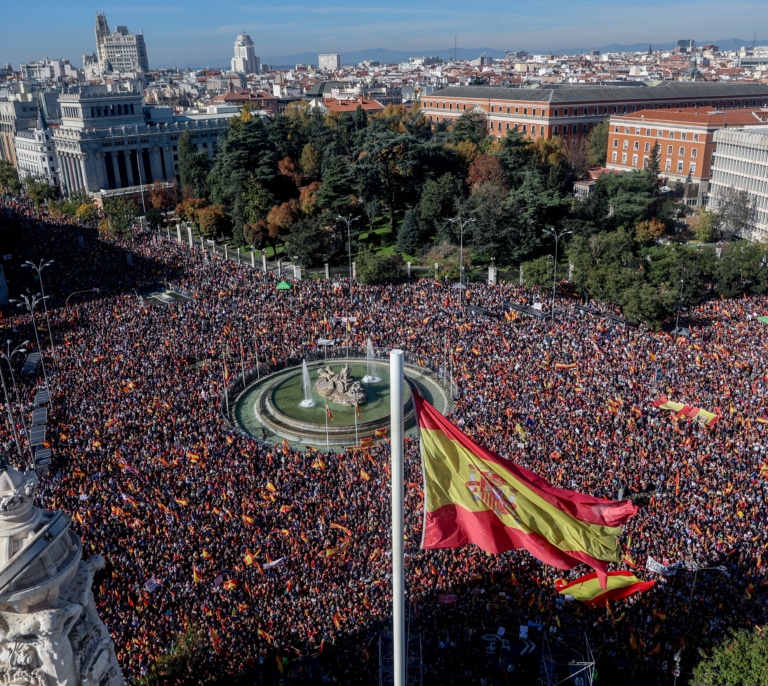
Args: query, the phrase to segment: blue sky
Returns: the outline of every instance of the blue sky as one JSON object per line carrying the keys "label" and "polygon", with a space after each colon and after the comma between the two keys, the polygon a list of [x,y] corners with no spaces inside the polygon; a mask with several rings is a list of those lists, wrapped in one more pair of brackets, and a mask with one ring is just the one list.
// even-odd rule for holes
{"label": "blue sky", "polygon": [[272,57],[307,52],[338,52],[343,53],[374,48],[413,51],[414,56],[451,48],[456,35],[459,47],[540,52],[561,48],[592,47],[612,44],[661,43],[689,37],[699,41],[737,37],[751,41],[755,28],[768,32],[768,1],[759,0],[645,0],[642,4],[618,0],[548,0],[472,0],[386,0],[368,4],[364,0],[275,2],[239,0],[157,0],[157,5],[148,0],[108,0],[98,7],[79,0],[35,0],[32,5],[10,0],[4,3],[0,32],[0,63],[17,64],[43,57],[66,57],[80,67],[82,54],[94,51],[93,27],[96,10],[105,11],[111,29],[124,24],[133,32],[144,30],[151,67],[222,64],[231,56],[235,34],[245,31],[254,39],[257,55]]}

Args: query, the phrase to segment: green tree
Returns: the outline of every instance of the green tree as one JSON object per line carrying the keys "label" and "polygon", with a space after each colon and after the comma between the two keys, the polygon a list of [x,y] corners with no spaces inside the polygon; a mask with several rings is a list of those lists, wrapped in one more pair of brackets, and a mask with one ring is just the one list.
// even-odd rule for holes
{"label": "green tree", "polygon": [[463,141],[469,141],[473,143],[480,149],[486,149],[490,143],[490,137],[488,131],[488,120],[484,113],[476,111],[472,111],[464,113],[456,119],[450,129],[449,136],[450,143],[459,143]]}
{"label": "green tree", "polygon": [[545,288],[552,285],[554,274],[552,256],[545,255],[530,261],[522,263],[523,276],[523,280],[526,286],[533,287]]}
{"label": "green tree", "polygon": [[755,213],[754,204],[750,199],[747,190],[737,190],[731,187],[723,190],[714,211],[715,221],[715,227],[725,241],[731,241],[735,235],[741,238],[750,238],[754,229],[754,219]]}
{"label": "green tree", "polygon": [[715,228],[716,218],[714,214],[706,209],[702,209],[691,221],[692,226],[696,239],[702,243],[713,243],[715,236]]}
{"label": "green tree", "polygon": [[369,251],[364,251],[359,253],[356,259],[356,269],[357,279],[363,283],[368,284],[380,283],[402,279],[405,275],[405,267],[401,256],[397,254],[389,255],[379,255]]}
{"label": "green tree", "polygon": [[136,205],[131,201],[125,198],[119,197],[104,201],[103,213],[108,221],[111,232],[120,236],[127,235],[130,231],[137,216],[138,212]]}
{"label": "green tree", "polygon": [[306,179],[313,180],[318,179],[320,175],[321,160],[321,156],[317,149],[310,143],[306,143],[302,150],[299,163]]}
{"label": "green tree", "polygon": [[98,211],[93,202],[86,202],[81,204],[80,205],[76,212],[77,219],[83,222],[90,222],[96,219],[98,215]]}
{"label": "green tree", "polygon": [[660,195],[660,191],[658,181],[660,170],[660,148],[658,140],[654,145],[646,162],[644,169],[648,191],[652,196],[657,197]]}
{"label": "green tree", "polygon": [[764,265],[768,257],[768,248],[763,244],[759,244],[746,241],[738,241],[723,252],[721,259],[717,262],[715,274],[717,292],[726,298],[737,297],[748,293],[757,294],[765,292],[768,280],[768,270]]}
{"label": "green tree", "polygon": [[27,195],[33,202],[35,210],[39,212],[41,205],[46,201],[52,199],[56,196],[56,189],[47,182],[43,177],[37,176],[29,176],[22,181]]}
{"label": "green tree", "polygon": [[316,217],[301,217],[292,226],[290,232],[285,239],[285,253],[291,256],[298,256],[298,263],[305,267],[321,266],[324,262],[329,262],[338,249],[341,243],[340,236],[330,227],[321,225]]}
{"label": "green tree", "polygon": [[433,238],[437,235],[445,236],[448,229],[447,219],[453,217],[457,210],[457,202],[461,197],[461,181],[449,172],[436,179],[428,179],[423,186],[418,209],[420,226],[426,238]]}
{"label": "green tree", "polygon": [[373,120],[365,130],[362,142],[357,154],[354,170],[358,175],[366,202],[378,197],[388,209],[391,229],[395,231],[395,215],[408,201],[417,199],[420,188],[419,177],[421,144],[415,137],[405,133],[397,133],[388,128],[388,120]]}
{"label": "green tree", "polygon": [[406,213],[397,235],[397,249],[402,253],[413,256],[419,255],[427,242],[417,213],[413,209],[409,209]]}
{"label": "green tree", "polygon": [[180,180],[182,187],[191,187],[195,198],[207,197],[207,179],[210,169],[210,161],[205,151],[195,151],[191,132],[185,131],[179,137],[177,148],[179,166]]}
{"label": "green tree", "polygon": [[333,157],[330,163],[323,172],[321,188],[316,193],[315,200],[319,208],[327,210],[335,216],[349,212],[356,203],[356,185],[352,167],[347,159],[338,155]]}
{"label": "green tree", "polygon": [[0,188],[5,193],[17,193],[22,187],[19,179],[18,172],[10,162],[4,160],[0,160]]}
{"label": "green tree", "polygon": [[692,676],[689,682],[690,686],[768,686],[768,635],[765,631],[745,628],[737,630],[730,628],[726,637],[709,655],[703,651],[698,651],[702,659],[694,668]]}
{"label": "green tree", "polygon": [[606,119],[592,128],[587,139],[587,161],[590,167],[601,167],[605,166],[607,159],[609,131],[609,121]]}
{"label": "green tree", "polygon": [[136,679],[137,686],[155,686],[159,684],[174,684],[199,683],[200,668],[208,661],[212,645],[198,627],[190,627],[178,636],[168,653],[157,656],[150,672],[146,676]]}

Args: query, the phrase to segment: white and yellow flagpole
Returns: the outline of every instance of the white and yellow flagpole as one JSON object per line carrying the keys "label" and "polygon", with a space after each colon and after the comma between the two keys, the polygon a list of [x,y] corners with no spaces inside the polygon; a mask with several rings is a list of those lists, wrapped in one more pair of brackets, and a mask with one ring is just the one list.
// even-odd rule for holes
{"label": "white and yellow flagpole", "polygon": [[393,601],[393,662],[394,686],[405,686],[406,667],[404,597],[404,424],[403,394],[404,374],[404,356],[402,350],[391,350],[390,356],[391,471],[392,515],[392,579]]}

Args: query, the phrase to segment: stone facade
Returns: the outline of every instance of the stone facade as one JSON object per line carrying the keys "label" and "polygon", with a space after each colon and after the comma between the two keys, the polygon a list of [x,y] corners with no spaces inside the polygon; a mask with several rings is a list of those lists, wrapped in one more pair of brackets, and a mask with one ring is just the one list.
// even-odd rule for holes
{"label": "stone facade", "polygon": [[141,94],[134,92],[99,92],[63,93],[59,98],[62,116],[61,126],[54,133],[62,187],[66,194],[80,189],[92,194],[105,190],[144,187],[156,181],[174,181],[178,175],[177,145],[179,136],[186,131],[191,131],[193,147],[206,151],[212,158],[219,134],[227,127],[231,114],[219,115],[178,116],[172,114],[170,108],[144,107]]}
{"label": "stone facade", "polygon": [[53,135],[53,131],[49,128],[44,115],[40,112],[34,129],[18,132],[14,140],[19,178],[36,177],[43,179],[50,185],[59,186],[58,170]]}
{"label": "stone facade", "polygon": [[83,562],[81,541],[70,529],[70,519],[64,512],[39,510],[32,502],[39,483],[35,471],[22,472],[4,467],[0,477],[0,683],[29,686],[121,686],[124,682],[109,633],[97,613],[91,588],[95,572],[104,565],[104,559],[98,554]]}

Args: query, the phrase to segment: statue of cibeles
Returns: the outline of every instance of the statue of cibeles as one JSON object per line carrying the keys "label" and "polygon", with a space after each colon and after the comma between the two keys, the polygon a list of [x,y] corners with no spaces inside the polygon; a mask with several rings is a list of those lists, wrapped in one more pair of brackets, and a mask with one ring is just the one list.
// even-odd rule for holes
{"label": "statue of cibeles", "polygon": [[367,395],[361,384],[352,377],[348,365],[345,364],[340,373],[335,373],[329,365],[318,372],[318,379],[314,387],[317,392],[327,400],[346,406],[353,406],[363,404],[367,401]]}

